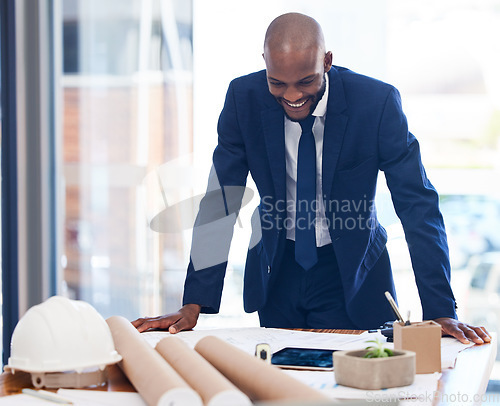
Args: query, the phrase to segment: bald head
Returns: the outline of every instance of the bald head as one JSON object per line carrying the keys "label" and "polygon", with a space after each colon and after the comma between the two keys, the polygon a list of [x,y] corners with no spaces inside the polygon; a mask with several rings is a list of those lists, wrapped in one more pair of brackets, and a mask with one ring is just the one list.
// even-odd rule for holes
{"label": "bald head", "polygon": [[324,94],[326,82],[325,73],[329,71],[332,65],[332,52],[325,52],[324,37],[320,26],[313,18],[297,13],[289,13],[277,17],[269,26],[265,37],[263,57],[266,65],[266,72],[269,91],[283,108],[288,118],[294,121],[300,121],[313,112],[317,104]]}
{"label": "bald head", "polygon": [[264,53],[271,52],[285,53],[307,49],[315,48],[324,55],[325,51],[324,36],[321,28],[317,21],[310,17],[299,13],[288,13],[278,17],[271,22],[266,32],[264,44]]}

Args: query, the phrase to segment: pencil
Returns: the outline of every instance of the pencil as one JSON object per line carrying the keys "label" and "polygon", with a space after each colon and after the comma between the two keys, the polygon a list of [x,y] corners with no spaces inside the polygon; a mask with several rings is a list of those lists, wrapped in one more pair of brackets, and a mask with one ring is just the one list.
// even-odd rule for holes
{"label": "pencil", "polygon": [[404,323],[404,320],[390,292],[386,291],[385,294],[385,295],[391,306],[399,322]]}

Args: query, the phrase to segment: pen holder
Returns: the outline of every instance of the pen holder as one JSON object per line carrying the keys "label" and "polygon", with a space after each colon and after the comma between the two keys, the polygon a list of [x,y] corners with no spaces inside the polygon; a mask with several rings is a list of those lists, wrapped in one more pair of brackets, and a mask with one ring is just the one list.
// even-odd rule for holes
{"label": "pen holder", "polygon": [[441,372],[441,326],[437,323],[433,321],[424,321],[406,325],[395,322],[393,326],[394,342],[394,349],[399,350],[409,350],[416,352],[416,373],[421,374],[437,372]]}

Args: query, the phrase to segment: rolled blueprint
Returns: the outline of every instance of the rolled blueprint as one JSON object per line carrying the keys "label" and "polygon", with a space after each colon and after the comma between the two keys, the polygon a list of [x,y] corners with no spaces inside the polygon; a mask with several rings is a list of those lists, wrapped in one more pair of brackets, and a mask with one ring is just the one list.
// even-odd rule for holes
{"label": "rolled blueprint", "polygon": [[112,316],[106,320],[110,328],[116,349],[123,358],[119,365],[133,385],[149,406],[202,406],[202,401],[200,397],[177,373],[141,336],[128,320],[120,316]]}
{"label": "rolled blueprint", "polygon": [[180,339],[176,337],[170,336],[163,339],[156,345],[156,349],[162,356],[192,388],[196,390],[201,397],[205,405],[210,406],[249,406],[252,404],[248,397],[238,389],[226,378],[213,367],[209,362]]}
{"label": "rolled blueprint", "polygon": [[290,376],[278,368],[250,355],[230,344],[214,336],[206,336],[195,345],[195,350],[199,353],[253,401],[293,400],[298,401],[332,401],[332,399]]}

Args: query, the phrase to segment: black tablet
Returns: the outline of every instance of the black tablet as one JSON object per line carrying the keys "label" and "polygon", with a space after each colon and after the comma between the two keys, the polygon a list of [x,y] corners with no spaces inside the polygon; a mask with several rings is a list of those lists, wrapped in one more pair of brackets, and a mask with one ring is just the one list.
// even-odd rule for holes
{"label": "black tablet", "polygon": [[322,370],[333,370],[333,352],[336,350],[328,349],[298,348],[290,347],[286,347],[272,354],[271,361],[272,364],[282,368],[295,369]]}

